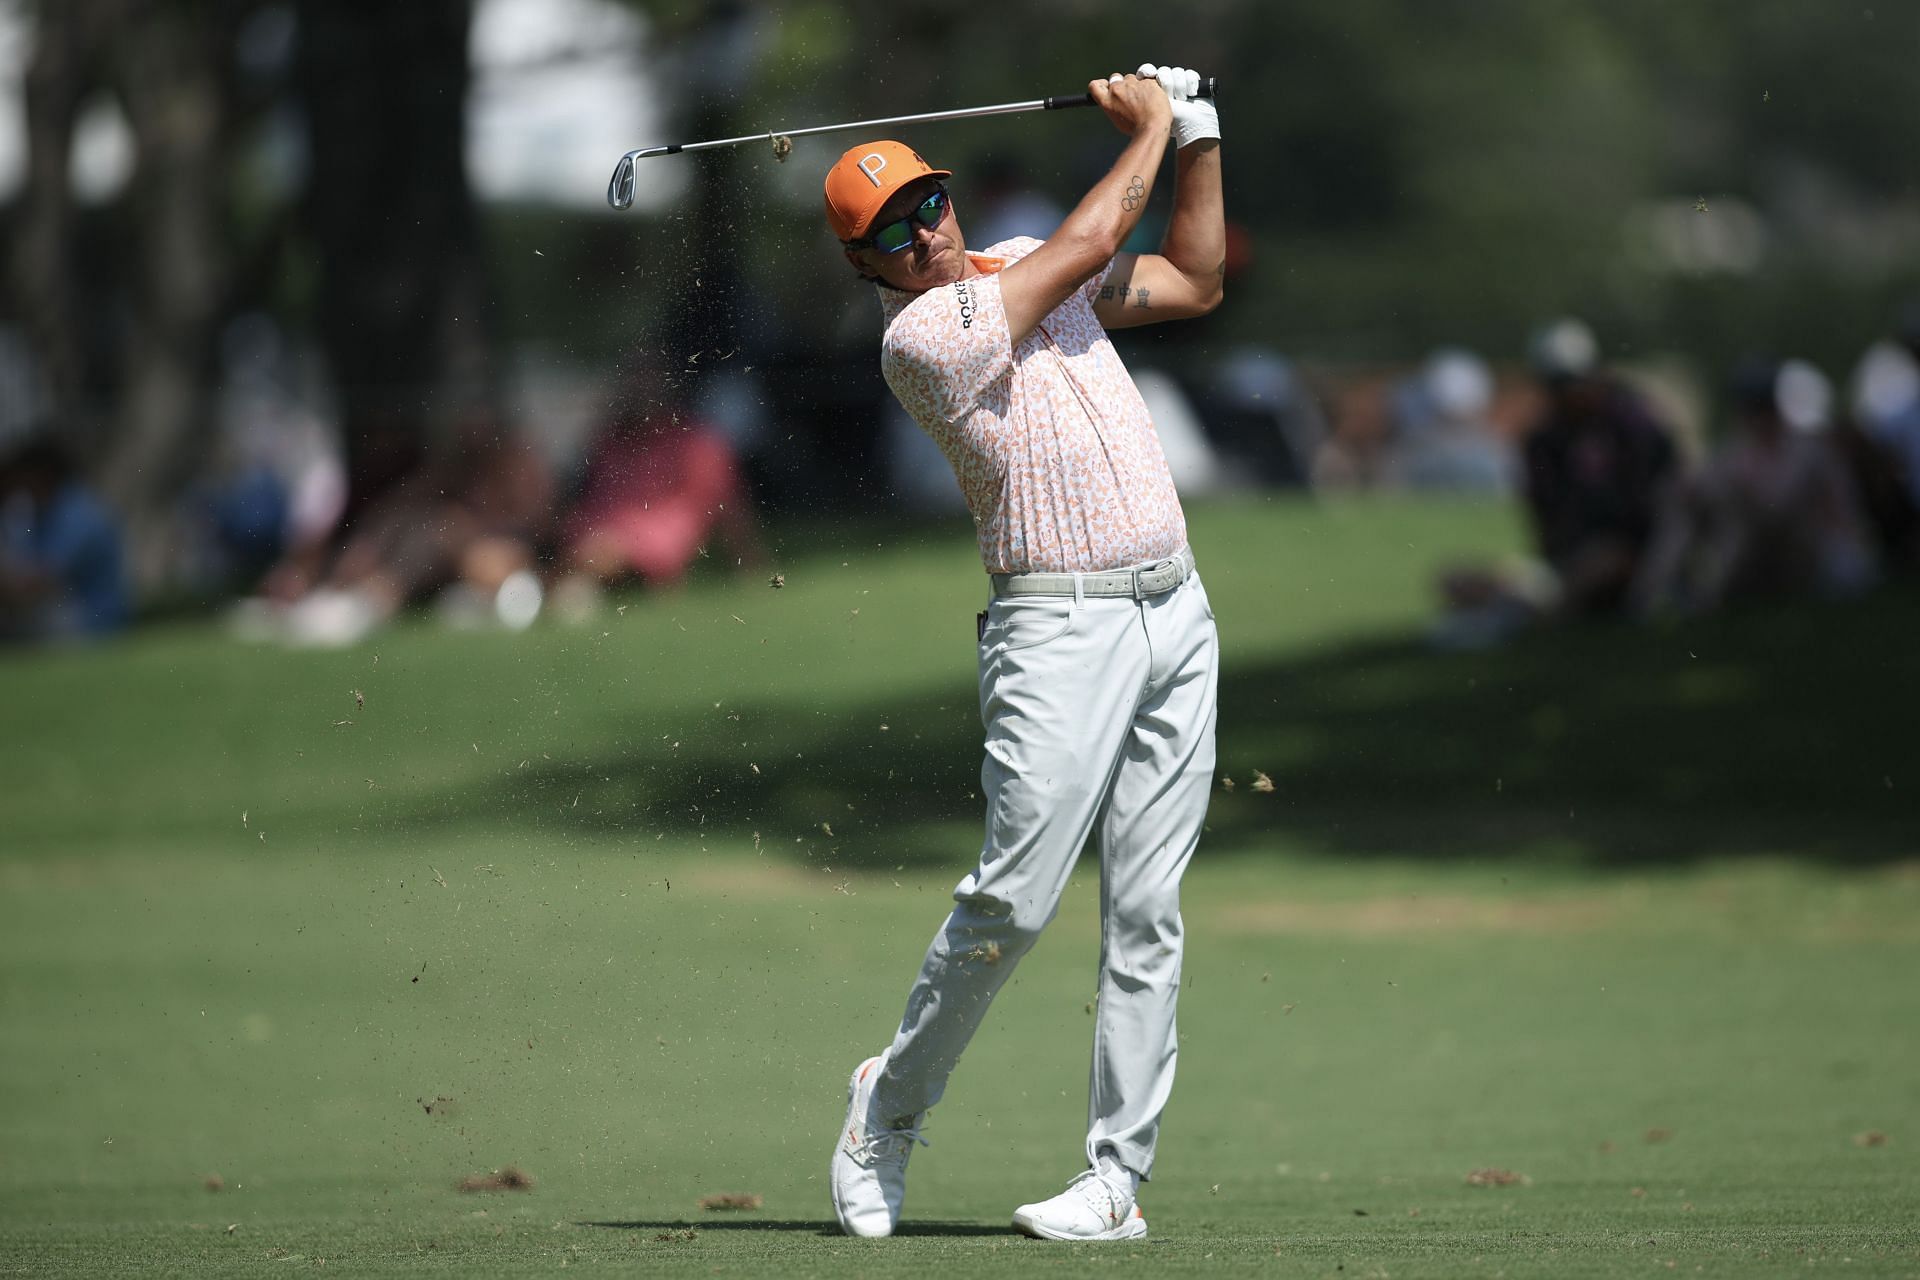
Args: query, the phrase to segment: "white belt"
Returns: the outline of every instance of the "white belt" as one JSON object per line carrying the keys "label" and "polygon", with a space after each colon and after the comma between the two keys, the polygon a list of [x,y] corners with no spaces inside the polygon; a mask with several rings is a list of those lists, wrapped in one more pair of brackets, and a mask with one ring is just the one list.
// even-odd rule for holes
{"label": "white belt", "polygon": [[1065,573],[1043,572],[990,575],[994,591],[1003,596],[1049,595],[1060,596],[1127,597],[1137,600],[1164,593],[1180,585],[1195,570],[1195,560],[1190,547],[1183,546],[1174,557],[1126,568],[1088,573]]}

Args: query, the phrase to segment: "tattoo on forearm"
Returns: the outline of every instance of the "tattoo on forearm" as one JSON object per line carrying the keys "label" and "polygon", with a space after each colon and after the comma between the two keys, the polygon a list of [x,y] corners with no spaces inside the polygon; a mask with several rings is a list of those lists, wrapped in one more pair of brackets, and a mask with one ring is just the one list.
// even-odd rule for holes
{"label": "tattoo on forearm", "polygon": [[1115,296],[1115,287],[1111,285],[1102,285],[1098,292],[1098,298],[1102,301],[1111,301]]}
{"label": "tattoo on forearm", "polygon": [[1216,269],[1215,275],[1223,279],[1226,273],[1226,263],[1223,259]]}
{"label": "tattoo on forearm", "polygon": [[1144,200],[1146,193],[1145,185],[1141,176],[1136,174],[1132,176],[1130,183],[1123,196],[1122,203],[1124,209],[1130,212],[1138,208]]}
{"label": "tattoo on forearm", "polygon": [[1150,309],[1149,300],[1149,290],[1146,288],[1138,288],[1135,292],[1136,301],[1135,304],[1138,308],[1146,309]]}

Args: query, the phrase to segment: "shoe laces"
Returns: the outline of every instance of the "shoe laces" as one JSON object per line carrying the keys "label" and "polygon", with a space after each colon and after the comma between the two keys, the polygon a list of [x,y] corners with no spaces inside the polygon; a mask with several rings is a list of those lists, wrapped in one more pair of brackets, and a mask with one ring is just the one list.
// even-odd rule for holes
{"label": "shoe laces", "polygon": [[852,1145],[851,1153],[857,1157],[863,1157],[870,1163],[905,1163],[915,1143],[923,1146],[930,1145],[922,1135],[917,1122],[898,1128],[876,1130]]}
{"label": "shoe laces", "polygon": [[1089,1169],[1073,1177],[1066,1190],[1077,1193],[1097,1217],[1116,1227],[1131,1209],[1131,1195],[1102,1174],[1098,1169]]}

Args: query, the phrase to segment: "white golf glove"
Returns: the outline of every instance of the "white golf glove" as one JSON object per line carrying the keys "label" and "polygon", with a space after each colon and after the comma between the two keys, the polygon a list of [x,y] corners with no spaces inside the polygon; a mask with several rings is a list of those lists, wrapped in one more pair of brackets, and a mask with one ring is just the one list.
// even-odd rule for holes
{"label": "white golf glove", "polygon": [[1200,86],[1200,77],[1197,72],[1184,68],[1143,63],[1136,73],[1142,79],[1156,79],[1167,93],[1172,105],[1173,134],[1177,149],[1196,141],[1221,138],[1218,114],[1213,102],[1194,97]]}

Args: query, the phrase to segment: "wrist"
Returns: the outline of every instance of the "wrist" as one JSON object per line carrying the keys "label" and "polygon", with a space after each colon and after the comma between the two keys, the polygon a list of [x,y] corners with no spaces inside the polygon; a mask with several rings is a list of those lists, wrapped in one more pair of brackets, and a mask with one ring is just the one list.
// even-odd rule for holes
{"label": "wrist", "polygon": [[1201,101],[1181,102],[1173,114],[1173,128],[1177,148],[1184,148],[1210,139],[1218,140],[1221,134],[1218,112],[1212,103]]}

